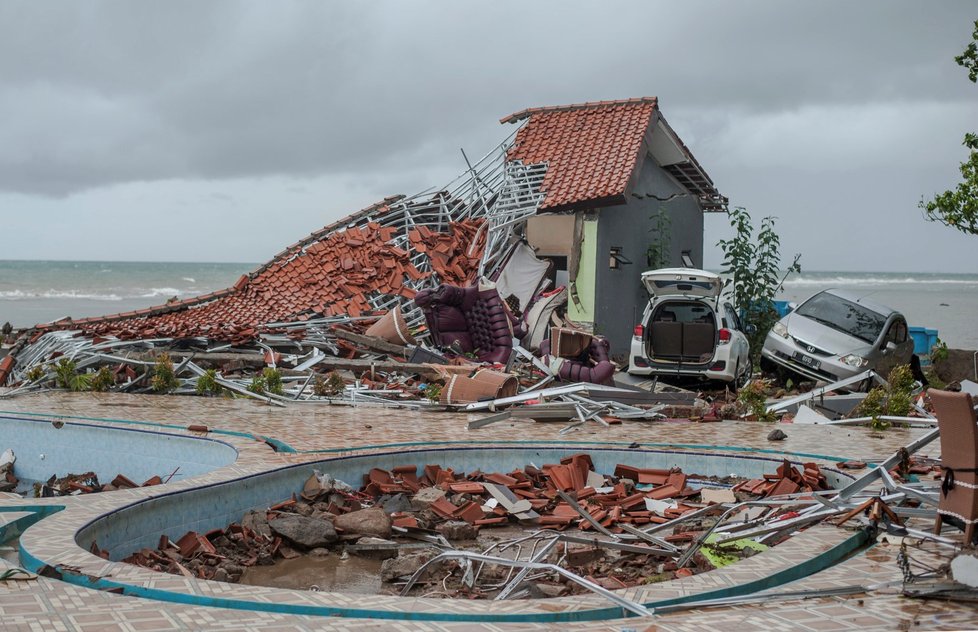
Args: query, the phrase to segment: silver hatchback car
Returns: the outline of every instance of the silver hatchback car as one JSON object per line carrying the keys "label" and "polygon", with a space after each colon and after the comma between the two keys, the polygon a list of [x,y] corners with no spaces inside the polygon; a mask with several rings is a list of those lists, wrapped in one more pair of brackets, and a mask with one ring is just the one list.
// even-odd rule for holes
{"label": "silver hatchback car", "polygon": [[830,289],[813,295],[796,309],[777,322],[767,336],[762,349],[762,368],[770,368],[771,363],[811,379],[833,382],[848,378],[870,369],[874,370],[885,377],[894,366],[910,363],[914,347],[905,317],[893,309],[871,301],[853,292]]}

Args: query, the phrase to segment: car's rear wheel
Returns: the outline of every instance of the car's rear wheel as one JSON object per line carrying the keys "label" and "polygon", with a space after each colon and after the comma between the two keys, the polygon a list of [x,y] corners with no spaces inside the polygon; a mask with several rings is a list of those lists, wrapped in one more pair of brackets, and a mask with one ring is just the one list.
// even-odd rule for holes
{"label": "car's rear wheel", "polygon": [[735,378],[733,382],[734,390],[735,392],[741,388],[747,385],[751,378],[753,373],[753,363],[748,359],[747,365],[741,374],[740,370],[740,360],[737,362],[735,374]]}

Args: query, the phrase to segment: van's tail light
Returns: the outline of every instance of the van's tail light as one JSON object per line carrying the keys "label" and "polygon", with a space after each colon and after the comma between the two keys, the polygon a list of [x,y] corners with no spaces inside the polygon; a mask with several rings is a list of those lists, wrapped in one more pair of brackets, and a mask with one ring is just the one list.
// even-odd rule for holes
{"label": "van's tail light", "polygon": [[731,334],[730,330],[722,327],[719,331],[719,343],[724,344],[729,343],[731,339]]}
{"label": "van's tail light", "polygon": [[633,330],[633,337],[641,339],[644,334],[644,328],[642,324],[637,324]]}

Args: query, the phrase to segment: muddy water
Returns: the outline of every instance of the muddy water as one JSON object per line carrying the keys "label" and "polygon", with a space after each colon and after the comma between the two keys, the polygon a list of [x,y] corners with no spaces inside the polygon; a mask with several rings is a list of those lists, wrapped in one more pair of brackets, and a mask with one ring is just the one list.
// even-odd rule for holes
{"label": "muddy water", "polygon": [[241,584],[264,586],[290,589],[309,590],[314,586],[323,591],[333,591],[363,594],[377,594],[381,592],[380,568],[383,561],[350,554],[345,560],[338,554],[332,554],[323,558],[304,556],[289,560],[278,560],[274,565],[247,567],[240,580]]}

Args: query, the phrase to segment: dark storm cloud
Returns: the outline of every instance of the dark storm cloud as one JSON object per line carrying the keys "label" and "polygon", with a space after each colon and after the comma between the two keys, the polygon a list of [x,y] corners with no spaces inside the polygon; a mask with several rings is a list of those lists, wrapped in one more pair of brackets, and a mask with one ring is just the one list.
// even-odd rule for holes
{"label": "dark storm cloud", "polygon": [[459,146],[485,150],[512,130],[495,123],[501,116],[525,106],[657,94],[670,121],[695,122],[695,137],[718,135],[733,124],[729,113],[771,115],[805,106],[880,102],[955,101],[974,98],[950,59],[966,40],[973,6],[962,3],[610,2],[593,3],[311,2],[237,3],[195,2],[4,3],[0,13],[0,189],[55,197],[112,184],[175,178],[201,179],[387,171],[400,162],[455,162]]}

